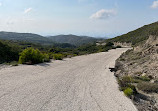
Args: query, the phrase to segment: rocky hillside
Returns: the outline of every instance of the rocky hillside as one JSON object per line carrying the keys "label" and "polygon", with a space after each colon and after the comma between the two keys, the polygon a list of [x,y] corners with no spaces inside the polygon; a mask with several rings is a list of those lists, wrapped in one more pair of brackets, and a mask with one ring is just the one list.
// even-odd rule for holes
{"label": "rocky hillside", "polygon": [[122,73],[120,74],[125,75],[136,75],[140,76],[141,74],[151,76],[154,78],[158,78],[158,36],[153,36],[151,35],[147,41],[135,47],[131,50],[128,51],[121,56],[118,60],[116,65],[118,65],[117,67],[121,69]]}
{"label": "rocky hillside", "polygon": [[[116,66],[117,72],[114,74],[118,77],[119,83],[121,80],[121,86],[119,87],[124,87],[120,89],[123,89],[128,87],[134,90],[132,91],[136,93],[131,94],[135,97],[134,98],[133,100],[139,111],[158,111],[158,35],[156,34],[154,35],[150,35],[147,40],[139,43],[139,45],[135,46],[133,49],[129,50],[122,55],[121,56],[116,62]],[[136,88],[136,91],[134,91],[135,90]]]}

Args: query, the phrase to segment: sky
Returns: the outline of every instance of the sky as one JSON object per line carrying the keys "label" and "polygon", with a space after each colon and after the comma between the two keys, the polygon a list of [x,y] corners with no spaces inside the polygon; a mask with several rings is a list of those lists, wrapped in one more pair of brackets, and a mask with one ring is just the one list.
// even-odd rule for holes
{"label": "sky", "polygon": [[84,35],[96,37],[114,37],[128,32],[136,29],[142,26],[158,21],[158,0],[0,0],[0,31],[20,32],[27,33],[35,33],[43,35],[48,35],[69,34]]}

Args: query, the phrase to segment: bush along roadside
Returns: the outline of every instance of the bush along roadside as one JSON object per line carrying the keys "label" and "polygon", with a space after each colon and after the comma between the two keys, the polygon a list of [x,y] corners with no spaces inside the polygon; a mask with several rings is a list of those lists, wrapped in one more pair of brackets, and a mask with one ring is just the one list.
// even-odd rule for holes
{"label": "bush along roadside", "polygon": [[24,50],[20,53],[19,62],[21,64],[28,64],[28,65],[41,63],[45,62],[48,62],[49,60],[49,56],[46,54],[41,53],[38,49],[28,48]]}
{"label": "bush along roadside", "polygon": [[153,96],[149,96],[149,94],[158,94],[158,83],[156,82],[152,83],[151,81],[153,80],[149,77],[145,76],[130,76],[126,75],[128,76],[120,76],[122,77],[117,76],[117,78],[119,86],[120,91],[123,91],[125,95],[131,99],[132,99],[133,102],[137,107],[139,111],[158,111],[157,104],[157,103],[154,97]]}
{"label": "bush along roadside", "polygon": [[26,64],[30,65],[35,64],[46,62],[48,62],[51,60],[49,59],[59,60],[63,60],[63,58],[70,58],[76,56],[84,55],[89,54],[103,52],[107,52],[109,50],[113,49],[120,48],[120,46],[116,47],[115,47],[113,43],[109,42],[105,45],[96,45],[95,43],[93,44],[87,44],[80,46],[79,46],[75,48],[63,48],[51,46],[47,47],[42,46],[36,47],[29,47],[29,46],[24,48],[20,48],[19,55],[19,60],[17,59],[18,62],[13,61],[15,62],[10,61],[10,62],[6,64],[12,64],[13,66],[17,66],[19,62],[19,64]]}
{"label": "bush along roadside", "polygon": [[124,92],[124,93],[127,97],[131,98],[136,94],[138,93],[136,89],[136,87],[134,83],[135,81],[132,77],[128,76],[123,76],[125,77],[119,77],[118,80],[119,85],[119,89]]}
{"label": "bush along roadside", "polygon": [[139,94],[137,93],[141,91],[148,94],[149,93],[157,93],[158,95],[158,81],[157,83],[155,79],[155,82],[151,82],[152,79],[146,76],[121,76],[123,77],[118,77],[119,90],[120,89],[122,91],[127,90],[125,89],[130,88],[135,92],[131,95],[135,94]]}

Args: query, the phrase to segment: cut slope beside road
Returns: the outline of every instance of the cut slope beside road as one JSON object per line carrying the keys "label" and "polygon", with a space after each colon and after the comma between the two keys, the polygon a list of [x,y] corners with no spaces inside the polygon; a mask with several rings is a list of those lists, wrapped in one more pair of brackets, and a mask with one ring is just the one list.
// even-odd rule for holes
{"label": "cut slope beside road", "polygon": [[62,61],[53,61],[52,63],[42,64],[30,66],[23,65],[15,67],[5,68],[0,70],[0,111],[44,111],[135,111],[137,110],[131,101],[123,95],[123,93],[118,90],[117,82],[112,72],[109,71],[109,67],[114,67],[116,59],[120,56],[122,52],[126,51],[128,49],[122,48],[123,49],[118,49],[100,53],[76,57],[69,59],[69,58]]}

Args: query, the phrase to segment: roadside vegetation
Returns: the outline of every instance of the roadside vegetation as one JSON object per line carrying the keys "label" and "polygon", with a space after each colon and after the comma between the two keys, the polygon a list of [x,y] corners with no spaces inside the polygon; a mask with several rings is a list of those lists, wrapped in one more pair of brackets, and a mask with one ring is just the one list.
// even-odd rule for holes
{"label": "roadside vegetation", "polygon": [[89,54],[101,52],[105,52],[111,49],[120,48],[119,46],[117,47],[112,46],[114,45],[113,43],[109,42],[105,45],[96,45],[96,43],[86,44],[80,46],[76,46],[69,44],[66,43],[62,44],[44,45],[30,43],[23,41],[15,41],[1,40],[0,43],[0,52],[1,50],[0,57],[0,61],[1,65],[3,63],[15,66],[17,66],[19,62],[19,64],[36,64],[50,61],[50,59],[58,60],[62,60],[64,58],[70,58],[76,56]]}
{"label": "roadside vegetation", "polygon": [[17,61],[18,59],[18,54],[19,52],[16,47],[12,46],[10,46],[4,42],[0,41],[0,63],[8,62],[6,63],[13,61]]}
{"label": "roadside vegetation", "polygon": [[[121,71],[117,77],[118,77],[118,81],[120,88],[120,90],[124,92],[124,93],[130,97],[133,95],[138,94],[138,92],[143,91],[145,93],[158,93],[158,82],[156,82],[156,78],[155,78],[150,74],[145,74],[143,70],[145,70],[148,68],[144,66],[141,67],[144,67],[140,69],[139,72],[137,70],[139,65],[140,68],[145,62],[147,66],[147,62],[150,60],[151,60],[148,55],[144,56],[142,56],[142,52],[135,52],[132,50],[128,50],[128,51],[122,54],[118,59],[116,63],[116,69]],[[133,91],[133,93],[128,94],[126,93],[130,90],[127,88],[131,88]],[[135,73],[135,67],[137,67]],[[148,70],[145,72],[149,73]],[[154,82],[151,82],[152,81]],[[127,89],[129,90],[126,90]]]}
{"label": "roadside vegetation", "polygon": [[147,93],[158,93],[158,84],[156,83],[142,82],[137,85],[138,89]]}
{"label": "roadside vegetation", "polygon": [[146,76],[139,76],[141,77],[135,76],[122,76],[124,77],[119,77],[118,80],[119,85],[119,89],[124,92],[125,95],[131,98],[131,97],[136,95],[140,93],[140,91],[142,91],[149,94],[150,93],[158,93],[158,83],[151,83],[150,80],[152,79]]}
{"label": "roadside vegetation", "polygon": [[19,62],[21,64],[31,64],[29,65],[34,64],[40,63],[47,62],[49,61],[49,56],[46,54],[41,53],[38,49],[28,48],[24,50],[20,53]]}
{"label": "roadside vegetation", "polygon": [[[145,93],[158,93],[158,85],[157,78],[155,78],[153,74],[157,73],[151,69],[147,69],[150,68],[150,63],[154,63],[154,60],[152,60],[150,54],[143,55],[142,52],[135,52],[132,50],[128,50],[128,51],[122,54],[118,59],[116,63],[116,67],[117,71],[122,71],[118,74],[120,75],[115,75],[118,77],[118,81],[120,88],[121,91],[124,91],[125,95],[127,95],[125,90],[128,88],[134,89],[134,92],[136,92],[136,93],[131,93],[131,95],[137,94],[138,93],[137,92],[142,91]],[[155,52],[153,52],[152,55],[153,57]],[[151,50],[153,51],[155,50]],[[153,67],[155,67],[154,65]],[[138,70],[139,68],[139,72]],[[156,60],[155,61],[156,63]]]}

